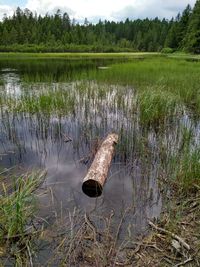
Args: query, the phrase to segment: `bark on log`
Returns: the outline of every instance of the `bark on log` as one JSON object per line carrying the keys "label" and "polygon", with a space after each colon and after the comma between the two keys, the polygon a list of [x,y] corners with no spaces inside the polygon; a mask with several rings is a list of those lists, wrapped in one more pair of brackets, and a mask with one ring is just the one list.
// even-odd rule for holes
{"label": "bark on log", "polygon": [[116,134],[109,134],[105,140],[103,142],[96,154],[93,162],[90,168],[89,169],[87,174],[83,181],[82,189],[85,194],[91,197],[97,197],[101,195],[102,193],[103,187],[105,183],[110,165],[114,154],[114,146],[118,141],[118,135]]}

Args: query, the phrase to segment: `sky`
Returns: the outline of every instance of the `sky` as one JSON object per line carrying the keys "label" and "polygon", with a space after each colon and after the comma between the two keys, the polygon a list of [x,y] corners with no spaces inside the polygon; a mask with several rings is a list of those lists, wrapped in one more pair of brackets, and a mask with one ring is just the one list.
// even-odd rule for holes
{"label": "sky", "polygon": [[87,18],[89,22],[95,23],[100,19],[105,20],[105,19],[109,20],[118,21],[125,20],[126,18],[133,19],[141,18],[142,19],[147,17],[152,18],[156,17],[169,19],[176,16],[178,12],[182,12],[185,7],[189,4],[193,7],[196,1],[197,0],[55,0],[0,0],[0,19],[2,19],[5,13],[8,16],[12,15],[14,10],[19,6],[21,9],[27,8],[31,10],[31,11],[35,11],[39,14],[44,15],[47,13],[55,13],[57,9],[59,9],[69,14],[71,18],[75,18],[76,21],[80,22],[84,21],[84,18]]}

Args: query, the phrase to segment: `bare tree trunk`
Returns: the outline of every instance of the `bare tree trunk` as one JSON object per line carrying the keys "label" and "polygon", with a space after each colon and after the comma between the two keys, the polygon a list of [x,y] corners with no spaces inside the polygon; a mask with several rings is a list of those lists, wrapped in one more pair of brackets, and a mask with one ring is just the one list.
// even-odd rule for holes
{"label": "bare tree trunk", "polygon": [[97,197],[101,195],[102,193],[103,187],[107,177],[108,172],[114,153],[114,146],[118,141],[118,135],[116,134],[109,134],[103,142],[96,154],[93,162],[90,168],[89,169],[87,174],[83,181],[82,189],[85,194],[91,197]]}

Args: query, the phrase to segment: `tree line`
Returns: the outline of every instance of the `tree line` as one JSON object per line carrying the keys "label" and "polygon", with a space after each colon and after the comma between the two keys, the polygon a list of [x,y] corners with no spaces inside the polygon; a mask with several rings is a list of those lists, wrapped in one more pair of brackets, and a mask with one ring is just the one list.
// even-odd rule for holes
{"label": "tree line", "polygon": [[86,18],[83,24],[76,23],[76,20],[71,20],[68,14],[59,10],[53,15],[47,14],[43,17],[26,9],[23,10],[18,7],[12,17],[4,16],[3,20],[0,24],[0,51],[54,52],[64,52],[68,51],[75,52],[77,51],[82,52],[106,52],[129,51],[147,51],[151,52],[158,51],[168,51],[183,50],[195,53],[200,53],[200,0],[197,0],[193,10],[189,4],[183,12],[170,20],[164,19],[143,19],[131,20],[127,18],[125,21],[118,22],[110,21],[100,21],[96,24],[92,24]]}

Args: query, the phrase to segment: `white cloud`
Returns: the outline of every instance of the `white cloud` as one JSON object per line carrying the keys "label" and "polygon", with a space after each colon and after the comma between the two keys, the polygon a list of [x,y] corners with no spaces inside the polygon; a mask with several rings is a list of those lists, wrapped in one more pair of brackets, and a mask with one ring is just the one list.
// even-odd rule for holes
{"label": "white cloud", "polygon": [[0,5],[0,20],[5,16],[3,15],[11,16],[16,8],[17,7],[13,7],[6,5]]}
{"label": "white cloud", "polygon": [[66,4],[66,1],[58,0],[57,1],[51,0],[28,0],[26,7],[32,11],[36,11],[38,13],[42,15],[44,15],[47,13],[54,13],[59,9],[63,11],[63,12],[67,12],[68,14],[73,16],[75,13],[72,8],[68,7],[70,6]]}
{"label": "white cloud", "polygon": [[[31,10],[43,15],[47,13],[55,13],[57,9],[61,9],[63,12],[67,12],[69,15],[79,21],[83,21],[86,16],[90,22],[95,22],[99,20],[99,19],[120,20],[124,19],[128,17],[132,19],[149,17],[152,18],[157,16],[161,18],[165,17],[170,18],[177,15],[178,12],[181,12],[188,3],[192,5],[194,4],[196,0],[122,0],[103,0],[99,1],[95,0],[40,0],[27,0],[26,6],[21,6],[21,8],[27,7]],[[3,13],[11,14],[13,11],[13,7],[6,5],[0,5],[0,17],[2,17]]]}
{"label": "white cloud", "polygon": [[139,2],[143,4],[137,5],[132,5],[126,6],[116,12],[112,12],[112,17],[116,20],[123,20],[127,18],[127,17],[131,19],[144,18],[148,17],[149,18],[156,18],[154,17],[164,18],[164,17],[169,19],[173,17],[177,16],[178,12],[182,12],[183,10],[187,5],[189,2],[192,6],[195,2],[195,0],[190,0],[188,3],[188,0],[174,1],[176,0],[160,0],[162,1],[154,0],[144,0]]}

